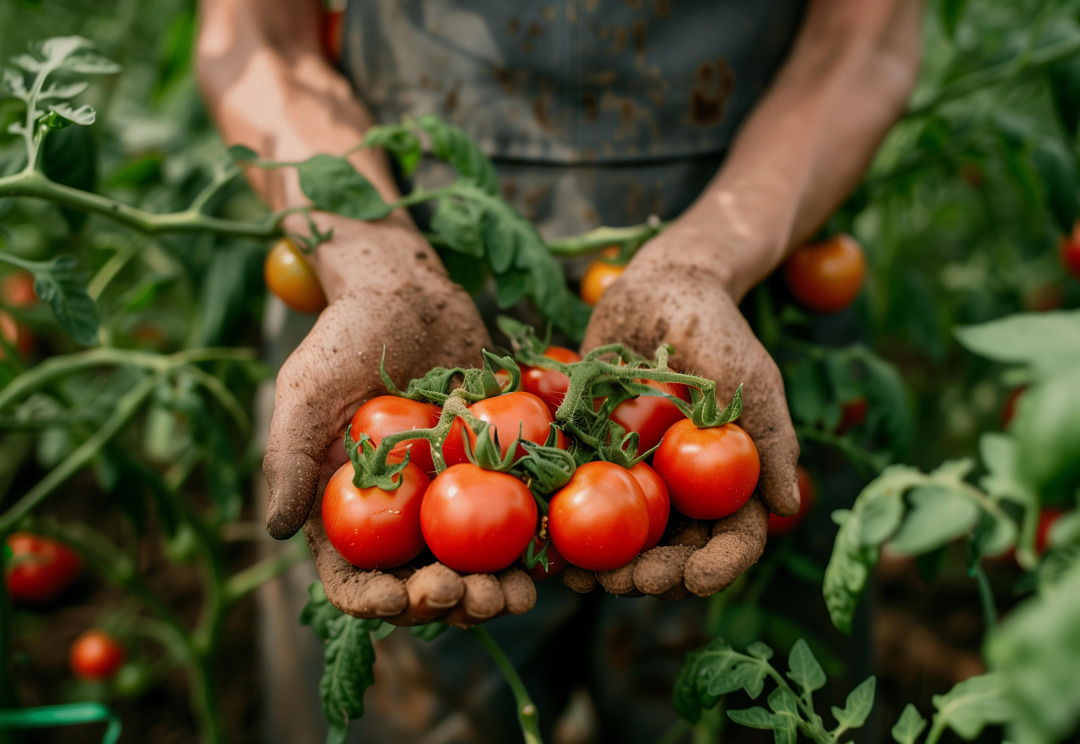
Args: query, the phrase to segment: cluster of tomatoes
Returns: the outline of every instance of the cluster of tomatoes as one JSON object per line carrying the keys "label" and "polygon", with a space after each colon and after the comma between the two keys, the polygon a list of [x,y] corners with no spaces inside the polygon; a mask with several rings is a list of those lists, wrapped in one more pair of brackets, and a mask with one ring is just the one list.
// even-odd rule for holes
{"label": "cluster of tomatoes", "polygon": [[[501,392],[472,402],[452,395],[443,405],[391,395],[376,397],[363,404],[353,416],[346,445],[353,457],[330,480],[322,497],[322,518],[329,541],[347,561],[362,569],[389,569],[412,562],[427,548],[435,559],[462,573],[494,573],[520,562],[535,579],[550,576],[569,564],[588,570],[615,570],[660,542],[671,518],[718,519],[736,512],[753,494],[759,475],[758,452],[748,433],[729,420],[715,417],[712,426],[698,426],[688,415],[714,387],[693,396],[685,383],[644,379],[649,370],[582,357],[569,349],[550,347],[520,366],[520,383],[506,370],[495,370]],[[588,379],[579,400],[563,405],[572,378]],[[573,415],[575,404],[588,405],[592,424],[587,431]],[[618,390],[620,380],[629,381],[632,390],[608,401],[600,391]],[[390,481],[371,480],[366,474],[384,465],[392,473]],[[658,376],[701,380],[663,370]]]}
{"label": "cluster of tomatoes", "polygon": [[[15,532],[6,539],[9,566],[6,572],[6,585],[9,596],[14,602],[25,605],[44,605],[55,601],[76,582],[82,572],[82,560],[76,552],[62,543],[47,537],[27,532]],[[82,680],[100,681],[112,678],[124,664],[126,654],[123,644],[104,630],[95,628],[86,631],[75,639],[69,653],[69,664],[74,675]]]}

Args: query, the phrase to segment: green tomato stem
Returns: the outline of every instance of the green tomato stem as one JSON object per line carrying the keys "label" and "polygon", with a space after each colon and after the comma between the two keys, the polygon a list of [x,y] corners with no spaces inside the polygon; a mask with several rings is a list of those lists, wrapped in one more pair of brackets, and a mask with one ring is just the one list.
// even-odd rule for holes
{"label": "green tomato stem", "polygon": [[639,245],[650,239],[671,224],[654,219],[642,224],[620,228],[600,227],[579,235],[548,242],[548,249],[554,256],[571,257],[594,253],[613,245]]}
{"label": "green tomato stem", "polygon": [[538,711],[515,668],[489,633],[480,625],[469,628],[469,632],[484,646],[504,676],[512,691],[516,702],[518,719],[525,744],[543,744],[538,723]]}
{"label": "green tomato stem", "polygon": [[971,569],[971,574],[975,580],[977,586],[984,622],[984,631],[987,635],[997,626],[997,614],[995,598],[992,587],[988,578],[980,563],[976,561]]}
{"label": "green tomato stem", "polygon": [[228,604],[233,604],[248,595],[259,587],[295,566],[309,559],[310,553],[302,541],[296,547],[265,559],[231,576],[227,581],[224,588],[225,600]]}

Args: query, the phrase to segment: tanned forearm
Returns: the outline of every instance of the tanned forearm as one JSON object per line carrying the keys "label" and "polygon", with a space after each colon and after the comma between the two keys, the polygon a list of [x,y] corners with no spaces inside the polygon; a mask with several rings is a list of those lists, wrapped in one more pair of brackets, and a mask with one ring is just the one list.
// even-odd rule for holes
{"label": "tanned forearm", "polygon": [[[812,235],[862,177],[883,137],[902,113],[917,76],[922,0],[813,0],[792,51],[770,89],[740,130],[722,169],[692,207],[676,223],[697,248],[666,257],[674,261],[713,262],[722,267],[722,280],[737,299],[772,271],[795,245]],[[733,232],[746,239],[709,246],[709,235],[730,236]]]}
{"label": "tanned forearm", "polygon": [[[300,161],[319,153],[342,154],[359,143],[375,119],[357,98],[346,80],[323,59],[319,43],[319,0],[202,0],[196,56],[197,76],[211,114],[226,143],[249,146],[263,158],[281,161]],[[407,214],[401,210],[377,223],[363,223],[325,214],[315,216],[321,229],[333,228],[338,239],[322,244],[311,257],[331,301],[357,279],[356,265],[361,264],[366,281],[393,281],[379,269],[396,274],[422,252],[425,266],[440,266],[431,249],[418,235]],[[307,204],[309,200],[302,193],[294,170],[285,168],[272,170],[252,169],[248,176],[254,188],[274,210]],[[350,161],[372,182],[388,202],[400,197],[385,156],[378,150],[363,150],[351,156]],[[290,229],[306,230],[306,222],[299,216],[291,219]],[[370,243],[370,250],[356,245]]]}

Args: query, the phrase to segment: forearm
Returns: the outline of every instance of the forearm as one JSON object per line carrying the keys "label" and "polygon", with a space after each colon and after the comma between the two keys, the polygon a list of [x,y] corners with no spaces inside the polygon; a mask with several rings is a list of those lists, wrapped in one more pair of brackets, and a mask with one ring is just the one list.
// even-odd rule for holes
{"label": "forearm", "polygon": [[[319,153],[341,154],[356,146],[375,120],[353,93],[347,81],[322,58],[318,37],[319,0],[203,0],[200,9],[200,28],[196,51],[197,76],[207,105],[226,143],[247,145],[264,158],[281,161],[300,161]],[[387,279],[380,266],[387,263],[386,272],[400,274],[400,267],[423,252],[427,264],[439,265],[432,250],[418,235],[404,209],[377,223],[363,223],[327,214],[314,215],[321,229],[334,229],[335,239],[320,246],[310,257],[331,300],[354,280],[358,263],[369,278]],[[274,210],[307,204],[294,169],[252,170],[247,174],[254,188]],[[394,201],[400,196],[383,152],[366,149],[350,156],[350,162],[374,184],[385,200]],[[298,231],[307,230],[305,219],[297,215],[288,226]],[[359,257],[357,243],[372,244],[364,259]]]}
{"label": "forearm", "polygon": [[710,235],[739,235],[734,244],[709,246],[704,256],[690,256],[690,260],[715,260],[723,267],[723,279],[734,296],[741,297],[779,264],[794,245],[808,237],[828,216],[859,181],[882,139],[901,114],[917,75],[921,2],[910,0],[817,0],[810,8],[793,50],[769,92],[744,124],[724,165],[711,184],[677,223],[700,243],[707,245]]}

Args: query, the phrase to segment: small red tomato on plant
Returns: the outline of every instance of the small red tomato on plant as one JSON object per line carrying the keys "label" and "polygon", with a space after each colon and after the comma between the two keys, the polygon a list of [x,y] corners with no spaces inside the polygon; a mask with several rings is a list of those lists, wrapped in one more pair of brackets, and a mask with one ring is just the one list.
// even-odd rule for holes
{"label": "small red tomato on plant", "polygon": [[797,512],[789,517],[782,517],[770,512],[768,518],[768,536],[775,537],[786,535],[793,531],[804,519],[816,501],[816,491],[813,480],[808,471],[801,464],[796,467],[797,482],[800,495],[800,504]]}
{"label": "small red tomato on plant", "polygon": [[1064,515],[1065,511],[1054,507],[1044,507],[1040,512],[1036,529],[1035,546],[1036,555],[1042,556],[1046,551],[1049,545],[1049,536],[1054,524]]}
{"label": "small red tomato on plant", "polygon": [[[439,422],[440,408],[435,405],[390,395],[373,397],[358,408],[351,421],[351,437],[357,442],[362,433],[368,435],[376,447],[387,436],[408,430],[432,428]],[[427,474],[435,471],[429,440],[423,439],[401,441],[393,447],[387,461],[393,463],[402,462],[407,450],[410,454],[410,463],[416,465]]]}
{"label": "small red tomato on plant", "polygon": [[327,300],[319,278],[309,261],[291,240],[284,238],[275,243],[268,253],[264,262],[264,278],[268,289],[289,307],[300,312],[309,313],[319,313],[327,306]]}
{"label": "small red tomato on plant", "polygon": [[337,63],[341,61],[344,40],[343,35],[343,24],[344,10],[324,10],[321,15],[320,22],[320,35],[321,47],[324,55],[330,62]]}
{"label": "small red tomato on plant", "polygon": [[643,462],[639,462],[627,471],[635,478],[647,501],[649,516],[649,529],[642,552],[655,547],[660,541],[667,526],[670,514],[670,498],[667,486],[655,470]]}
{"label": "small red tomato on plant", "polygon": [[[526,568],[525,573],[535,581],[545,579],[555,575],[562,571],[568,564],[567,560],[558,551],[552,543],[547,542],[547,549],[546,556],[548,564],[547,570],[542,564],[538,562],[531,568]],[[537,540],[535,546],[534,553],[538,553],[544,548],[545,542]],[[526,557],[523,554],[522,559]]]}
{"label": "small red tomato on plant", "polygon": [[100,629],[91,629],[81,634],[74,642],[70,650],[69,661],[73,674],[80,679],[98,681],[109,679],[118,671],[125,661],[126,655],[124,647],[111,635]]}
{"label": "small red tomato on plant", "polygon": [[[611,413],[610,420],[622,426],[627,433],[634,432],[639,434],[638,453],[643,453],[658,445],[666,431],[675,423],[687,417],[682,410],[667,397],[642,395],[620,403]],[[685,386],[648,380],[639,380],[649,386],[666,394],[688,401],[690,401]]]}
{"label": "small red tomato on plant", "polygon": [[[553,417],[563,401],[569,385],[569,378],[564,374],[555,370],[521,365],[522,381],[522,390],[537,396],[547,405]],[[581,357],[576,351],[562,347],[552,346],[544,351],[544,356],[558,362],[568,364],[581,361]]]}
{"label": "small red tomato on plant", "polygon": [[421,503],[430,481],[420,467],[410,463],[394,478],[399,487],[390,491],[377,487],[358,488],[353,483],[355,471],[351,462],[347,462],[338,469],[327,484],[321,506],[322,518],[327,537],[335,549],[352,565],[365,570],[394,568],[404,564],[416,557],[425,546],[420,521]]}
{"label": "small red tomato on plant", "polygon": [[504,569],[519,559],[536,533],[538,510],[534,497],[524,482],[507,473],[485,470],[471,463],[452,465],[433,480],[424,495],[421,507],[421,527],[428,546],[438,560],[456,571],[490,573]]}
{"label": "small red tomato on plant", "polygon": [[552,542],[569,563],[587,570],[611,570],[625,565],[641,551],[649,534],[649,507],[641,487],[627,469],[610,462],[596,461],[579,466],[571,478],[549,501],[548,528]]}
{"label": "small red tomato on plant", "polygon": [[[497,432],[501,454],[506,455],[512,443],[519,438],[538,444],[544,444],[547,440],[551,425],[554,421],[550,411],[544,401],[530,393],[520,391],[503,394],[477,402],[469,407],[469,412],[478,419],[487,423]],[[443,450],[444,459],[448,466],[468,462],[464,441],[463,429],[467,430],[470,443],[475,447],[476,435],[470,428],[464,426],[462,419],[457,418],[453,423],[444,443]],[[561,431],[557,434],[557,446],[565,449],[568,441]],[[525,456],[525,450],[519,445],[516,452],[518,457]]]}
{"label": "small red tomato on plant", "polygon": [[12,554],[8,560],[7,577],[8,592],[14,601],[29,604],[41,604],[55,600],[80,576],[82,568],[82,561],[79,555],[69,547],[53,539],[25,532],[15,532],[6,539]]}
{"label": "small red tomato on plant", "polygon": [[1019,400],[1026,389],[1026,386],[1020,386],[1011,390],[1002,405],[1001,414],[1001,426],[1003,429],[1008,428],[1015,414],[1016,406]]}
{"label": "small red tomato on plant", "polygon": [[783,264],[782,269],[786,284],[793,297],[802,305],[812,311],[820,313],[834,313],[842,311],[852,303],[861,290],[866,272],[866,261],[862,248],[856,240],[849,235],[839,234],[821,243],[807,244],[794,251]]}
{"label": "small red tomato on plant", "polygon": [[861,426],[865,423],[868,411],[868,400],[861,396],[842,404],[840,420],[835,431],[836,435],[842,435],[852,430]]}
{"label": "small red tomato on plant", "polygon": [[1074,224],[1071,234],[1061,238],[1059,242],[1059,254],[1061,262],[1065,270],[1075,278],[1080,279],[1080,221]]}
{"label": "small red tomato on plant", "polygon": [[740,427],[732,423],[710,428],[698,428],[687,418],[673,425],[667,432],[653,458],[653,467],[668,486],[673,507],[686,516],[697,519],[718,519],[736,512],[752,495],[760,473],[760,463],[757,449],[749,435]]}
{"label": "small red tomato on plant", "polygon": [[0,282],[0,299],[6,306],[21,308],[33,306],[39,301],[34,288],[34,276],[28,271],[17,271],[5,277]]}

